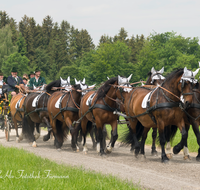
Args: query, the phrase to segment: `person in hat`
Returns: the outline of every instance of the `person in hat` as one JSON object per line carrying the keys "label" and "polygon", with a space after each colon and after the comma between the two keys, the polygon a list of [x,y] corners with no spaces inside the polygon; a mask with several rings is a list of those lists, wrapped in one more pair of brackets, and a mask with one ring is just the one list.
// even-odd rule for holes
{"label": "person in hat", "polygon": [[23,82],[25,87],[27,87],[27,78],[23,77]]}
{"label": "person in hat", "polygon": [[29,77],[28,74],[24,73],[23,76],[23,81],[26,87],[28,85],[30,80],[29,81]]}
{"label": "person in hat", "polygon": [[19,85],[22,84],[24,84],[22,78],[18,76],[17,75],[17,70],[14,66],[11,71],[11,76],[8,76],[7,81],[8,87],[9,85],[8,92],[12,92],[11,93],[12,96],[17,95],[15,94],[19,92],[19,87],[20,89]]}
{"label": "person in hat", "polygon": [[29,75],[30,80],[31,78],[35,77],[35,72],[31,71]]}
{"label": "person in hat", "polygon": [[41,73],[39,68],[36,68],[35,72],[35,76],[34,77],[30,79],[30,82],[28,86],[30,89],[33,89],[33,86],[37,87],[41,87],[42,85],[46,84],[46,82],[43,76],[42,78],[40,75]]}

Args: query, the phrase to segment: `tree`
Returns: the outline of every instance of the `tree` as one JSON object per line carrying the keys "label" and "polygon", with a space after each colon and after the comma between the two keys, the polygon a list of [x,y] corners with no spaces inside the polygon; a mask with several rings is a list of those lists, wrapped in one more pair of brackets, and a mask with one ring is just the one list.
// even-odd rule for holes
{"label": "tree", "polygon": [[19,37],[17,41],[18,50],[18,54],[19,53],[23,56],[27,54],[26,47],[26,43],[24,38],[23,38],[21,33],[19,33]]}
{"label": "tree", "polygon": [[4,27],[11,22],[10,21],[8,14],[4,11],[0,11],[0,29]]}
{"label": "tree", "polygon": [[7,25],[1,29],[0,30],[0,69],[2,65],[2,64],[7,58],[9,55],[15,52],[17,52],[17,46],[14,46],[13,42],[12,41],[12,34],[11,27],[8,25]]}
{"label": "tree", "polygon": [[4,73],[4,75],[9,76],[13,67],[16,67],[18,70],[18,75],[21,76],[25,73],[23,72],[27,72],[28,68],[28,64],[29,60],[26,56],[22,56],[20,53],[16,52],[10,55],[9,56],[6,60],[6,61],[3,62],[2,66],[2,70]]}

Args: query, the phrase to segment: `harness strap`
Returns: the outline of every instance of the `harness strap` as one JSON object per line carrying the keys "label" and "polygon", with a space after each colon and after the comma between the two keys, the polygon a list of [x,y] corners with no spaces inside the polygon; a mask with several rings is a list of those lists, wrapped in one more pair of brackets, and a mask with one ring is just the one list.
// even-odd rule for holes
{"label": "harness strap", "polygon": [[135,116],[130,116],[129,114],[128,118],[134,119],[135,118],[142,116],[146,114],[150,114],[149,113],[158,109],[169,108],[177,107],[181,107],[182,105],[179,104],[182,102],[164,102],[166,103],[161,103],[153,106],[149,108],[143,113]]}

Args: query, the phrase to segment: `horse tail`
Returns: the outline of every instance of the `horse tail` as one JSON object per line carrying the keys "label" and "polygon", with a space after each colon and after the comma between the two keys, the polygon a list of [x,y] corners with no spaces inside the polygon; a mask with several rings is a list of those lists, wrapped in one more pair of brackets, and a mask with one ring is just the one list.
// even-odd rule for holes
{"label": "horse tail", "polygon": [[[122,143],[123,144],[128,145],[132,144],[130,145],[134,146],[133,132],[131,128],[131,127],[128,126],[128,130],[124,131],[120,139],[119,137],[119,139]],[[138,120],[136,127],[136,137],[138,141],[141,139],[144,129],[144,127]]]}
{"label": "horse tail", "polygon": [[29,116],[25,115],[24,116],[22,122],[22,132],[24,135],[24,137],[32,142],[34,141],[34,136],[33,131],[34,133],[34,126],[32,129],[30,124],[29,121],[30,123],[29,119],[30,120]]}

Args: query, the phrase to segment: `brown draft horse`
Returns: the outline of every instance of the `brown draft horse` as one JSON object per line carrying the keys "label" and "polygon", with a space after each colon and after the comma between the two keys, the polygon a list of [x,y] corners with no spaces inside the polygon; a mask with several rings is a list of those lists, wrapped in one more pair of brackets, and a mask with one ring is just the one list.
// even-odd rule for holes
{"label": "brown draft horse", "polygon": [[[157,71],[154,68],[154,66],[148,74],[148,78],[146,82],[146,85],[155,85],[157,86],[162,84],[162,82],[164,82],[165,77],[162,76],[162,75],[164,71],[164,66],[161,70]],[[153,128],[152,137],[152,145],[151,150],[152,148],[151,154],[153,155],[157,155],[156,146],[155,146],[157,134],[157,128]],[[133,147],[132,148],[133,150]]]}
{"label": "brown draft horse", "polygon": [[[117,97],[115,90],[116,91],[112,85],[117,85],[118,83],[118,78],[117,77],[113,78],[112,78],[107,81],[99,88],[97,92],[93,91],[87,93],[81,100],[79,115],[81,121],[76,130],[82,129],[82,133],[84,138],[83,147],[83,152],[87,153],[86,136],[87,132],[91,129],[92,125],[92,123],[96,123],[97,152],[100,152],[100,155],[104,155],[103,135],[102,131],[105,124],[110,124],[112,128],[111,135],[111,140],[109,145],[107,148],[107,152],[111,152],[118,137],[117,130],[117,122],[118,116],[113,114],[113,110],[114,112],[117,108],[117,105],[115,100]],[[88,98],[93,95],[94,96],[92,100],[89,104],[88,106],[87,102]]]}
{"label": "brown draft horse", "polygon": [[16,131],[16,142],[20,142],[20,140],[23,140],[23,135],[22,132],[20,136],[19,137],[18,131],[18,127],[17,122],[22,122],[22,120],[24,116],[24,101],[26,97],[25,93],[25,89],[23,84],[20,84],[20,90],[22,93],[19,93],[12,97],[10,104],[10,110],[13,122],[14,122],[14,126]]}
{"label": "brown draft horse", "polygon": [[[47,102],[49,98],[50,94],[48,93],[43,92],[43,93],[34,92],[30,94],[29,93],[24,102],[25,115],[24,115],[22,127],[23,127],[23,134],[32,142],[32,146],[35,147],[37,147],[36,141],[36,137],[34,136],[34,131],[36,125],[36,130],[39,135],[40,132],[39,127],[40,123],[45,123],[47,126],[49,132],[51,128],[51,127],[49,123],[47,108]],[[40,94],[40,97],[38,101],[34,107],[32,104],[35,98],[39,96]],[[37,137],[38,139],[39,137],[39,136]]]}
{"label": "brown draft horse", "polygon": [[[186,126],[186,131],[188,131],[190,127],[190,123],[191,124],[194,132],[196,136],[198,145],[199,145],[198,154],[196,157],[196,160],[199,161],[200,161],[200,134],[199,130],[200,120],[200,88],[199,81],[195,86],[193,90],[193,96],[192,103],[188,106],[185,118]],[[189,152],[187,147],[187,140],[183,145],[183,139],[180,140],[182,141],[175,146],[174,145],[173,152],[174,154],[178,154],[182,148],[183,149],[184,149],[184,159],[188,159],[189,157]],[[184,147],[183,146],[184,144]]]}
{"label": "brown draft horse", "polygon": [[22,133],[19,137],[18,132],[18,128],[17,121],[22,122],[24,115],[24,103],[26,96],[27,95],[23,94],[20,93],[16,95],[11,99],[10,106],[10,108],[12,119],[14,123],[14,125],[16,132],[16,142],[21,142],[19,141],[23,139]]}
{"label": "brown draft horse", "polygon": [[[166,162],[169,160],[166,155],[164,146],[166,141],[164,131],[165,126],[172,125],[176,125],[180,130],[182,134],[183,144],[185,143],[187,136],[187,132],[185,128],[185,123],[183,118],[184,112],[181,110],[190,103],[192,102],[192,97],[191,93],[193,84],[188,81],[181,82],[182,76],[187,74],[188,69],[179,69],[170,73],[163,83],[161,87],[156,89],[152,95],[149,103],[151,108],[142,108],[142,102],[144,98],[150,91],[145,86],[143,87],[133,89],[129,94],[125,92],[121,93],[119,87],[116,93],[119,99],[125,99],[124,105],[126,113],[129,119],[131,129],[125,137],[125,139],[129,138],[127,142],[134,141],[135,145],[135,155],[138,157],[139,151],[144,158],[144,147],[145,141],[147,137],[147,133],[151,127],[157,127],[159,132],[160,142],[162,149],[162,162]],[[145,132],[141,133],[142,137],[141,145],[138,142],[139,136],[137,136],[137,127],[140,128],[144,127]],[[181,94],[184,95],[185,104],[181,103],[179,98]],[[140,150],[140,146],[141,148],[141,153]]]}
{"label": "brown draft horse", "polygon": [[[74,134],[74,128],[72,125],[73,122],[78,120],[79,116],[78,117],[79,106],[81,99],[82,95],[80,91],[83,89],[81,87],[80,84],[76,85],[71,86],[71,90],[67,91],[62,91],[54,92],[49,99],[47,106],[48,113],[50,121],[55,138],[55,144],[56,148],[60,149],[62,147],[64,140],[69,129],[72,136],[71,146],[73,150],[77,150],[76,138],[77,136],[75,132]],[[59,99],[61,99],[61,101],[59,105],[58,106],[60,107],[55,107],[56,104]]]}

